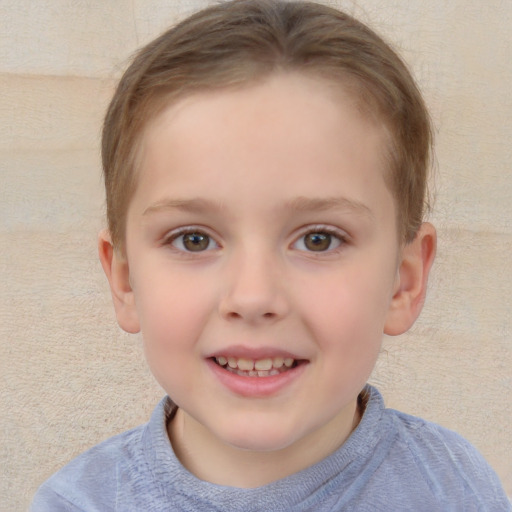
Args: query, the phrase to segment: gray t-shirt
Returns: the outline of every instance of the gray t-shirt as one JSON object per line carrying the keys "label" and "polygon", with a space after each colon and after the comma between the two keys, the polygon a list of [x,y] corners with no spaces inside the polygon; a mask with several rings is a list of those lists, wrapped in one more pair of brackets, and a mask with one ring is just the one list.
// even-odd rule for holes
{"label": "gray t-shirt", "polygon": [[394,512],[407,511],[421,512],[450,511],[512,511],[511,507],[497,476],[474,447],[455,433],[434,424],[384,407],[383,399],[375,388],[368,386],[368,401],[361,422],[346,442],[333,454],[313,466],[286,478],[255,489],[242,489],[211,484],[198,479],[186,470],[176,458],[166,432],[166,422],[173,409],[173,403],[167,397],[156,408],[149,423],[109,439],[76,458],[42,485],[33,501],[31,512],[84,511],[154,512],[175,511],[261,512],[386,511]]}

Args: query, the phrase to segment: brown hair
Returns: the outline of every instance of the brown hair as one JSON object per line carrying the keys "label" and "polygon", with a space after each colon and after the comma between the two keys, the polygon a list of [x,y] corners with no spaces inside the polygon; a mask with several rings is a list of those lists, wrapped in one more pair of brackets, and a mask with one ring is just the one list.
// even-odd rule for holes
{"label": "brown hair", "polygon": [[276,71],[296,71],[323,77],[340,82],[356,95],[360,105],[384,123],[390,135],[388,153],[390,169],[386,177],[397,204],[399,236],[402,241],[411,242],[423,218],[432,139],[430,120],[421,95],[410,73],[400,58],[382,39],[366,26],[343,12],[313,2],[293,2],[270,0],[232,0],[209,7],[189,17],[140,50],[120,81],[105,118],[102,141],[102,159],[106,191],[108,223],[114,247],[123,248],[127,209],[136,185],[137,154],[142,133],[148,122],[173,100],[193,92],[245,84],[262,79]]}

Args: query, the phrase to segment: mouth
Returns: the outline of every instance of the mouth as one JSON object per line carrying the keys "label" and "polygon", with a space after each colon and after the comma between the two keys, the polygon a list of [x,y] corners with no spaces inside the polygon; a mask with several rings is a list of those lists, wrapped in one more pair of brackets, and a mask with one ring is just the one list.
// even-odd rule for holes
{"label": "mouth", "polygon": [[233,345],[223,351],[209,354],[206,360],[218,382],[231,393],[237,396],[247,398],[268,398],[279,395],[295,383],[302,381],[301,377],[311,362],[307,359],[302,359],[295,354],[270,347],[253,348]]}
{"label": "mouth", "polygon": [[214,363],[229,372],[244,377],[260,377],[264,378],[279,375],[293,369],[302,364],[306,364],[306,360],[295,359],[288,357],[270,357],[259,359],[238,358],[231,356],[216,356],[211,358]]}

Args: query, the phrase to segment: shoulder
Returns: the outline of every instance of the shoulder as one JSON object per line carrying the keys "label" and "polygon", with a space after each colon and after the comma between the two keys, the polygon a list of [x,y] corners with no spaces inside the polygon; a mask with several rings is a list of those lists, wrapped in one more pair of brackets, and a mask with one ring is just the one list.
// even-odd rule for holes
{"label": "shoulder", "polygon": [[95,446],[74,459],[44,483],[35,494],[30,512],[70,512],[74,511],[105,512],[116,510],[130,511],[143,510],[147,511],[160,510],[158,500],[161,495],[158,478],[155,477],[160,459],[167,461],[171,458],[172,449],[166,433],[166,422],[174,407],[171,401],[166,397],[157,405],[148,423],[135,428],[113,437]]}
{"label": "shoulder", "polygon": [[57,472],[41,486],[36,494],[30,512],[90,510],[100,510],[104,511],[113,510],[116,499],[118,481],[121,473],[132,466],[142,464],[141,436],[145,426],[141,426],[106,440],[78,456]]}
{"label": "shoulder", "polygon": [[477,475],[488,473],[489,466],[477,449],[467,440],[455,432],[432,422],[391,409],[386,409],[385,414],[391,421],[397,434],[397,442],[403,444],[411,454],[420,462],[429,466],[434,465],[442,470],[445,466],[451,470],[456,470],[461,477],[467,473]]}
{"label": "shoulder", "polygon": [[497,475],[476,448],[459,434],[434,423],[391,409],[385,409],[383,417],[394,434],[393,464],[409,472],[414,468],[414,473],[438,500],[440,504],[454,503],[454,510],[512,510]]}

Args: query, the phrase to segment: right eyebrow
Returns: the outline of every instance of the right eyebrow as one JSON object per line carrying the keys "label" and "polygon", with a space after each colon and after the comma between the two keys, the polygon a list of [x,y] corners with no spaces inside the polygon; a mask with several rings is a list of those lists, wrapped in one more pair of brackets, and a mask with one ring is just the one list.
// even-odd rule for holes
{"label": "right eyebrow", "polygon": [[192,213],[206,213],[223,209],[221,204],[216,202],[200,198],[183,199],[175,198],[164,198],[153,203],[144,210],[143,216],[164,211],[173,210],[179,210]]}

